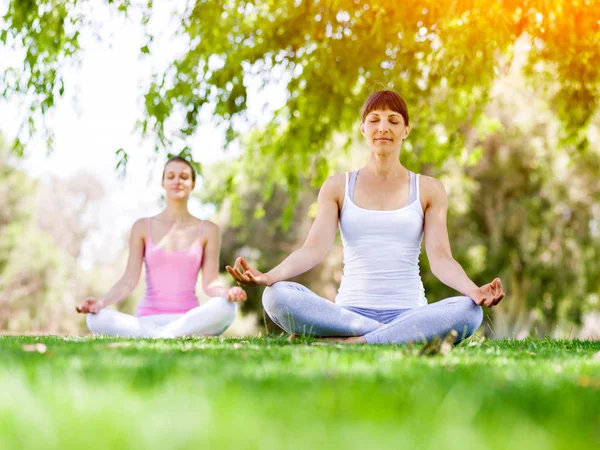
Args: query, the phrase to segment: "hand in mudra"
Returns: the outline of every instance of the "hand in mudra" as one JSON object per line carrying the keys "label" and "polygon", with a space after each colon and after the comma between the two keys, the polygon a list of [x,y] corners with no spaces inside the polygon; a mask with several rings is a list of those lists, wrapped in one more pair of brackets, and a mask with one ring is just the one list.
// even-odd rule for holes
{"label": "hand in mudra", "polygon": [[237,286],[229,289],[227,298],[229,302],[242,302],[247,300],[247,296],[245,291],[241,288],[241,287]]}
{"label": "hand in mudra", "polygon": [[491,307],[496,305],[504,298],[505,294],[503,290],[502,285],[500,278],[495,278],[492,282],[481,286],[473,293],[471,297],[477,305]]}
{"label": "hand in mudra", "polygon": [[226,269],[239,285],[256,286],[269,286],[271,284],[267,275],[250,266],[242,257],[238,257],[235,262],[234,267],[227,265]]}
{"label": "hand in mudra", "polygon": [[100,300],[93,297],[87,297],[84,301],[81,306],[76,306],[75,308],[78,313],[89,313],[96,314],[104,307],[104,303]]}

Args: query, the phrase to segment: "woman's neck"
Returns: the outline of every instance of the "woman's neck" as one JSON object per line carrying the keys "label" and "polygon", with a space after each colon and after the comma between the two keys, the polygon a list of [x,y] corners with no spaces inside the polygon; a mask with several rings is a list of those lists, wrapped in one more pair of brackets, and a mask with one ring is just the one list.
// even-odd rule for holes
{"label": "woman's neck", "polygon": [[190,213],[187,206],[187,201],[171,201],[173,200],[167,202],[166,208],[159,214],[159,219],[177,222],[184,222],[188,220],[193,217]]}
{"label": "woman's neck", "polygon": [[383,178],[395,178],[404,175],[407,169],[403,167],[399,160],[399,156],[396,152],[385,154],[376,153],[372,152],[369,160],[365,166],[365,168],[375,176]]}

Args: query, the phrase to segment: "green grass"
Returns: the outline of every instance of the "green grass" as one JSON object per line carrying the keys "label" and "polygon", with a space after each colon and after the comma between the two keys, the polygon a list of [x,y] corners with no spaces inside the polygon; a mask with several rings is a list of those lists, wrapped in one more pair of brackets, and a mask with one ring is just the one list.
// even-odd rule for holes
{"label": "green grass", "polygon": [[[292,345],[281,339],[236,339],[146,340],[40,337],[0,337],[0,449],[155,449],[220,448],[269,449],[308,448],[345,449],[389,448],[424,449],[556,449],[597,448],[600,443],[600,361],[593,356],[600,351],[600,342],[562,341],[471,341],[454,348],[448,356],[424,357],[404,346],[365,346],[311,345],[310,340]],[[45,343],[46,353],[23,351],[23,344]]]}

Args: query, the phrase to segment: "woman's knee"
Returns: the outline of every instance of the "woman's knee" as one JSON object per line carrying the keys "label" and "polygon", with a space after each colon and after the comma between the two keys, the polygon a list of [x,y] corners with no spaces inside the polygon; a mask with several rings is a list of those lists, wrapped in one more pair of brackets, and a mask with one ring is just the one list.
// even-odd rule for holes
{"label": "woman's knee", "polygon": [[219,310],[224,316],[229,317],[233,320],[235,318],[237,310],[237,303],[229,301],[226,297],[216,297],[211,299],[211,302],[214,302],[218,306]]}
{"label": "woman's knee", "polygon": [[97,313],[93,314],[89,312],[86,316],[86,324],[89,330],[94,334],[102,334],[103,326],[106,322],[107,310],[102,309]]}
{"label": "woman's knee", "polygon": [[483,319],[483,312],[482,307],[476,304],[472,298],[464,296],[458,298],[458,302],[460,307],[462,319],[467,326],[468,330],[468,335],[473,334],[479,327],[482,323]]}
{"label": "woman's knee", "polygon": [[263,293],[262,300],[263,307],[267,313],[271,315],[276,314],[281,308],[283,306],[284,300],[283,292],[285,291],[286,283],[284,282],[277,282],[270,286],[266,287]]}

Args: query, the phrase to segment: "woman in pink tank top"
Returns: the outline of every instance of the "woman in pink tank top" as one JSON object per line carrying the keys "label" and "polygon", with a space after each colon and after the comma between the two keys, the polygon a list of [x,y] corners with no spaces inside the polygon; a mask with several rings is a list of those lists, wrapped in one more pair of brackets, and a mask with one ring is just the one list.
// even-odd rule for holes
{"label": "woman in pink tank top", "polygon": [[[78,312],[87,314],[87,325],[92,333],[115,336],[142,337],[173,337],[191,335],[219,335],[234,321],[236,313],[236,302],[245,301],[247,296],[241,287],[230,288],[221,284],[218,278],[219,272],[220,234],[218,226],[209,221],[200,220],[191,215],[187,206],[188,198],[195,185],[195,172],[191,164],[184,158],[177,156],[167,162],[163,172],[162,185],[165,190],[167,202],[165,210],[153,217],[140,219],[133,224],[129,242],[129,258],[124,275],[108,292],[99,298],[89,297],[77,308]],[[143,264],[146,268],[146,290],[134,316],[104,308],[129,296],[138,283]],[[200,307],[195,292],[198,274],[202,267],[202,289],[211,299]]]}

